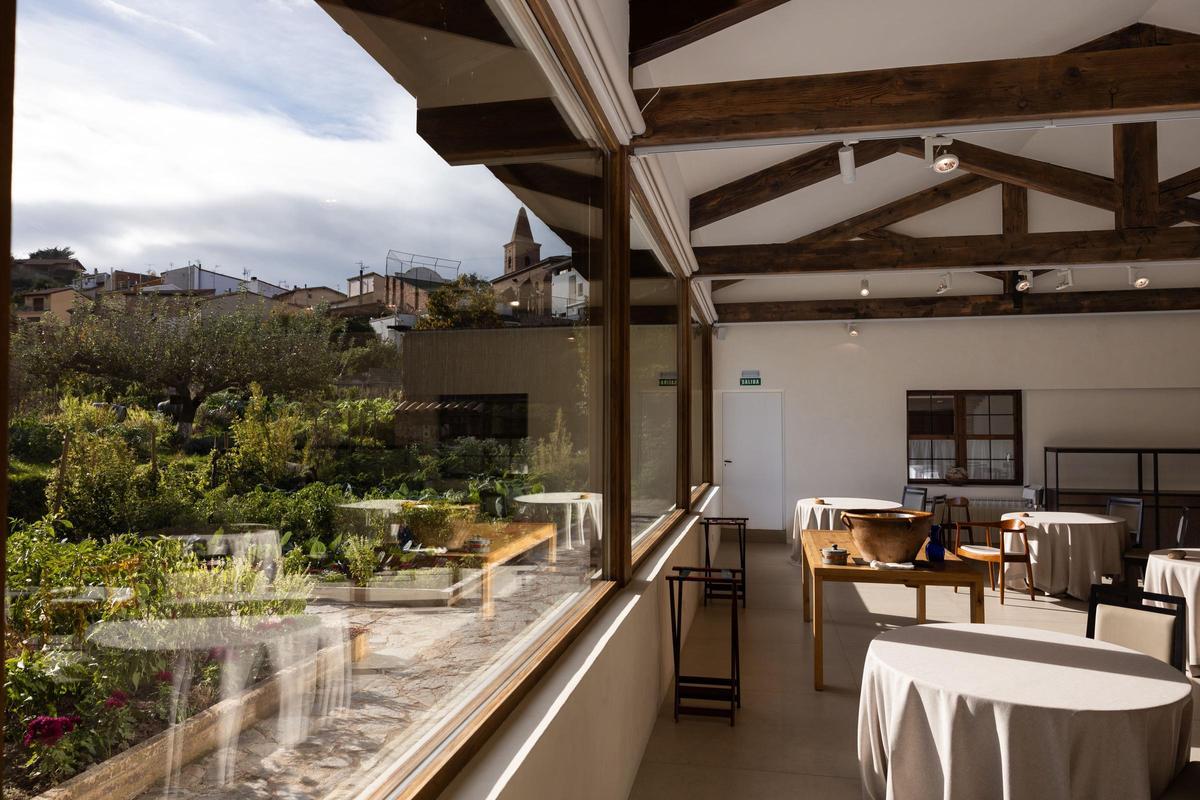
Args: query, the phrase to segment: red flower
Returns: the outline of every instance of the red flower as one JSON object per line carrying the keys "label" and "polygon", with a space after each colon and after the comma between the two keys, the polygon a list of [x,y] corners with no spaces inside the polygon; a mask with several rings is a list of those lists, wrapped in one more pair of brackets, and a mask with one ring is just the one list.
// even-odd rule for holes
{"label": "red flower", "polygon": [[164,669],[154,674],[155,679],[162,683],[172,683],[174,678],[172,671]]}
{"label": "red flower", "polygon": [[124,692],[120,690],[114,690],[104,702],[104,707],[111,709],[117,709],[125,707],[128,703],[128,695]]}
{"label": "red flower", "polygon": [[57,744],[64,736],[72,731],[81,720],[80,716],[51,716],[39,715],[30,720],[23,740],[26,747],[30,747],[34,742],[47,747],[51,747]]}

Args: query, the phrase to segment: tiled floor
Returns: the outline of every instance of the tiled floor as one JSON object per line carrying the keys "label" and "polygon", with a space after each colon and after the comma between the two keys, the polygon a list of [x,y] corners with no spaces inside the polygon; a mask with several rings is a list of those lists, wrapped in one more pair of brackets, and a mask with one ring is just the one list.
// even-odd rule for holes
{"label": "tiled floor", "polygon": [[[814,800],[861,798],[856,748],[858,698],[863,664],[870,641],[883,630],[914,623],[915,592],[896,586],[826,583],[825,691],[812,689],[812,637],[802,621],[800,568],[788,562],[789,548],[782,544],[751,543],[748,548],[749,606],[740,619],[744,703],[733,728],[724,720],[683,716],[678,724],[673,721],[670,696],[664,703],[629,799],[634,800],[708,800],[716,798]],[[987,622],[1044,628],[1083,635],[1086,623],[1086,604],[1038,595],[1036,602],[1007,593],[1004,607],[989,589],[986,602]],[[699,611],[684,650],[684,669],[695,674],[723,674],[728,668],[729,605],[720,602]],[[928,592],[929,621],[968,621],[967,592],[932,588]],[[717,561],[727,565],[737,554],[726,542]],[[1200,745],[1200,713],[1193,719],[1193,743]],[[1192,759],[1200,759],[1200,746],[1192,747]],[[1200,686],[1192,694],[1200,709]]]}

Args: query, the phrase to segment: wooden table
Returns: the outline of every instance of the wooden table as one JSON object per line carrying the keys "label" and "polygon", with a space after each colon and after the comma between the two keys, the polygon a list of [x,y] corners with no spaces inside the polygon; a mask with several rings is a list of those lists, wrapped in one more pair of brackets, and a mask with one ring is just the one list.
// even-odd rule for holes
{"label": "wooden table", "polygon": [[[453,542],[454,548],[445,553],[444,557],[459,560],[475,558],[482,561],[481,590],[481,612],[486,616],[493,615],[493,593],[492,570],[543,543],[548,543],[548,562],[554,564],[557,560],[557,529],[553,523],[513,522],[500,526],[484,523],[467,526],[455,535]],[[491,547],[482,553],[461,549],[468,539],[488,539]]]}
{"label": "wooden table", "polygon": [[[814,640],[814,689],[823,689],[823,583],[827,581],[897,584],[917,589],[916,618],[919,624],[926,622],[926,599],[925,590],[927,586],[965,586],[971,590],[971,623],[984,623],[984,574],[947,551],[944,562],[934,564],[924,559],[924,547],[912,570],[890,569],[873,569],[861,556],[848,531],[804,530],[803,535],[803,613],[805,623],[811,620]],[[824,565],[821,559],[821,550],[835,544],[849,552],[846,566]]]}

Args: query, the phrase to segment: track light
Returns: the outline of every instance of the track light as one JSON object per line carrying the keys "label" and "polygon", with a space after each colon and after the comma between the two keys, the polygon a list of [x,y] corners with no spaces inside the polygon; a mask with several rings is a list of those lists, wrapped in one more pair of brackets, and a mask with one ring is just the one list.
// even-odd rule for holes
{"label": "track light", "polygon": [[1137,289],[1147,288],[1150,284],[1150,279],[1144,273],[1142,269],[1128,266],[1128,280],[1130,285]]}
{"label": "track light", "polygon": [[859,335],[859,331],[857,327],[854,323],[847,323],[847,332],[850,337],[856,337]]}
{"label": "track light", "polygon": [[1055,289],[1059,291],[1073,286],[1073,278],[1072,269],[1065,269],[1059,270],[1059,279]]}
{"label": "track light", "polygon": [[838,151],[839,167],[843,184],[851,184],[855,182],[856,174],[855,156],[853,146],[858,142],[854,140],[846,140]]}
{"label": "track light", "polygon": [[865,297],[869,296],[870,293],[869,280],[865,278],[860,281],[860,287],[859,292],[860,296]]}
{"label": "track light", "polygon": [[514,308],[519,307],[520,303],[520,301],[516,299],[509,301],[509,305]]}
{"label": "track light", "polygon": [[1015,285],[1016,290],[1019,292],[1025,292],[1029,291],[1032,285],[1033,274],[1031,270],[1022,270],[1018,272],[1019,278]]}
{"label": "track light", "polygon": [[936,289],[936,294],[941,295],[950,289],[952,285],[951,273],[943,273],[940,277],[939,283]]}
{"label": "track light", "polygon": [[952,138],[938,136],[928,136],[924,138],[925,152],[925,158],[927,165],[940,175],[952,172],[960,166],[960,159],[948,149],[954,143]]}

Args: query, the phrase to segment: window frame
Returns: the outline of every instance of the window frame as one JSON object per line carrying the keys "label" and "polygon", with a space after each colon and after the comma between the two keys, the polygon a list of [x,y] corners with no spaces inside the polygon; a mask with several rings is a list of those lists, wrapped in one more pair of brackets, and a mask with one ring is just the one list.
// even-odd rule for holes
{"label": "window frame", "polygon": [[[929,389],[910,389],[905,392],[905,479],[908,484],[927,485],[983,486],[1024,486],[1024,447],[1022,417],[1022,390],[1008,389],[981,389],[959,390]],[[914,440],[928,440],[933,439],[954,441],[954,465],[968,469],[968,439],[1013,441],[1014,475],[1012,479],[968,479],[952,482],[944,478],[909,478],[909,468],[912,462],[909,452],[910,443]],[[1008,396],[1012,398],[1013,408],[1012,414],[1013,434],[973,434],[967,431],[967,417],[966,406],[967,398],[972,396]],[[952,434],[913,434],[908,415],[908,404],[911,398],[930,395],[952,396],[954,405],[954,426]]]}

